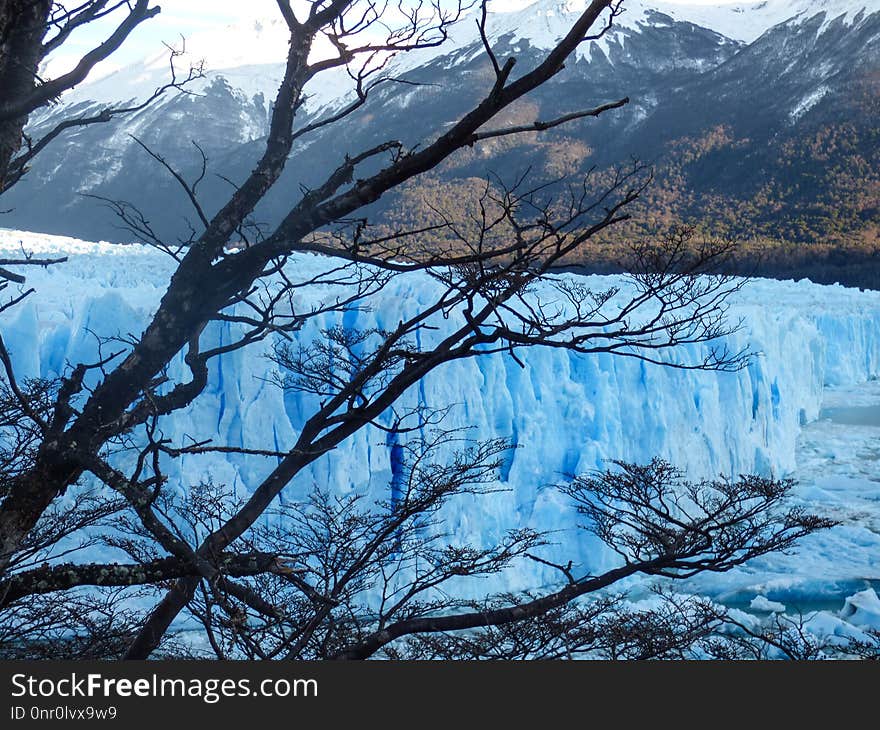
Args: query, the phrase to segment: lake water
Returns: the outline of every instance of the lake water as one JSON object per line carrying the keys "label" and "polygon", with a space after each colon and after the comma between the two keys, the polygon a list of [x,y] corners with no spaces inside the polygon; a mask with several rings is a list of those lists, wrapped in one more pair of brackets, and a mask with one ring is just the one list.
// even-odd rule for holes
{"label": "lake water", "polygon": [[880,404],[861,406],[847,406],[827,407],[822,409],[819,416],[820,421],[827,420],[835,424],[852,426],[880,428]]}

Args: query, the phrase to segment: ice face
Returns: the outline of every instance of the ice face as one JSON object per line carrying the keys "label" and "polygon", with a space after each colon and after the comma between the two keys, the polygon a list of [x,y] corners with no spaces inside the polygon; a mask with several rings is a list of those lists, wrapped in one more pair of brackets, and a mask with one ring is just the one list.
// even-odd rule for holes
{"label": "ice face", "polygon": [[[783,476],[795,470],[795,444],[802,425],[818,417],[824,386],[864,382],[880,371],[880,293],[794,282],[752,281],[732,299],[731,322],[742,319],[742,328],[728,339],[732,351],[748,345],[756,355],[746,369],[733,373],[678,370],[609,354],[583,356],[562,350],[532,349],[519,354],[522,366],[509,356],[495,355],[451,363],[403,395],[402,406],[453,407],[443,427],[469,428],[472,438],[504,437],[516,445],[499,471],[499,492],[486,497],[462,497],[443,511],[444,528],[460,542],[492,543],[507,529],[529,526],[556,532],[544,555],[564,563],[573,558],[583,570],[596,571],[613,565],[614,558],[581,529],[571,508],[551,485],[575,474],[605,467],[610,459],[645,462],[659,455],[697,477],[750,473]],[[0,231],[0,248],[68,255],[68,263],[25,273],[37,293],[3,316],[0,327],[20,376],[56,377],[71,363],[95,360],[97,338],[140,333],[167,285],[174,262],[147,247],[86,243],[63,238]],[[208,389],[183,416],[162,423],[164,436],[182,445],[192,438],[224,445],[283,450],[291,446],[304,421],[317,406],[317,397],[282,390],[271,382],[278,368],[266,357],[272,343],[262,343],[212,360]],[[296,500],[316,486],[342,494],[357,492],[376,500],[390,498],[400,457],[400,439],[419,438],[418,433],[392,438],[376,428],[365,428],[304,470],[281,498]],[[320,329],[339,325],[350,329],[389,328],[431,300],[434,285],[423,275],[400,277],[373,300],[371,311],[350,311],[312,321],[298,336],[304,339],[320,336]],[[168,469],[178,490],[209,477],[245,493],[259,484],[275,464],[274,458],[211,455],[185,457]],[[558,577],[538,563],[496,580],[505,589],[541,585]],[[316,273],[329,265],[326,258],[301,256],[290,263],[297,275]],[[206,330],[204,348],[229,342],[235,332],[225,323]],[[589,284],[599,291],[621,281],[607,277],[589,277]],[[172,380],[188,380],[180,359],[169,369]],[[696,347],[667,356],[682,361],[700,356]],[[301,307],[323,294],[320,290],[302,295]],[[444,331],[425,331],[423,348]]]}

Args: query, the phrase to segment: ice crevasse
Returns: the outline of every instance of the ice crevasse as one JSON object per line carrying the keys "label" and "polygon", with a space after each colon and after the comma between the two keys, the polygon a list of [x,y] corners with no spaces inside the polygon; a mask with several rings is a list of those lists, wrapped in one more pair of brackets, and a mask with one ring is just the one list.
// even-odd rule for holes
{"label": "ice crevasse", "polygon": [[[495,355],[459,361],[440,368],[403,396],[407,405],[453,406],[443,427],[471,427],[473,437],[505,437],[516,443],[498,475],[503,490],[489,497],[460,499],[443,512],[446,529],[460,539],[487,542],[507,529],[528,526],[558,531],[548,557],[577,557],[587,570],[600,570],[613,560],[588,534],[573,528],[577,517],[550,483],[607,465],[609,458],[643,462],[660,455],[695,477],[753,472],[783,476],[795,469],[795,446],[800,427],[818,416],[824,386],[859,383],[880,374],[880,293],[810,283],[754,280],[733,296],[730,318],[743,326],[729,337],[732,351],[747,345],[756,355],[746,369],[732,373],[679,370],[614,355],[581,355],[558,349],[520,350],[521,365],[509,356]],[[0,317],[0,328],[20,376],[57,377],[69,363],[95,360],[96,336],[140,334],[166,287],[174,262],[148,247],[88,243],[57,237],[0,230],[0,248],[69,256],[68,263],[25,272],[36,293]],[[271,382],[276,365],[267,358],[269,341],[212,360],[208,389],[184,416],[162,424],[165,436],[182,443],[188,435],[226,445],[265,449],[287,448],[318,401],[314,396],[283,391]],[[397,444],[379,429],[363,429],[299,475],[282,497],[293,500],[315,485],[342,493],[361,491],[376,499],[386,498],[393,482]],[[431,298],[434,285],[423,275],[400,276],[373,300],[370,311],[351,311],[310,322],[298,337],[314,337],[322,327],[389,328]],[[246,492],[258,484],[275,463],[262,457],[185,456],[172,473],[179,488],[208,477]],[[231,340],[231,325],[216,325],[206,330],[204,348]],[[289,264],[296,271],[318,271],[328,260],[301,256]],[[520,575],[523,585],[551,579],[537,563],[533,575]],[[169,373],[172,379],[188,380],[182,361],[175,362]],[[614,281],[596,276],[589,283],[602,290]],[[685,359],[699,354],[696,350],[668,356]],[[429,331],[424,337],[442,337],[442,331]]]}

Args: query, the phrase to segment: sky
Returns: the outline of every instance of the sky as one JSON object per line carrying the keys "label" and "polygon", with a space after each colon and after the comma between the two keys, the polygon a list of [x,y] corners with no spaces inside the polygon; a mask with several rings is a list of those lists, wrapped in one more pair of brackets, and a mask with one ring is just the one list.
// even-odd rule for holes
{"label": "sky", "polygon": [[[190,37],[201,32],[222,29],[233,23],[255,17],[265,17],[277,13],[276,0],[157,0],[162,9],[160,14],[137,28],[118,52],[97,67],[91,78],[103,76],[117,69],[163,52],[163,42],[178,44],[181,36]],[[50,62],[44,74],[48,76],[57,76],[70,68],[81,55],[99,44],[112,29],[109,23],[103,25],[95,23],[71,37],[64,47]],[[516,10],[527,6],[535,0],[492,0],[490,7],[497,11]],[[663,0],[670,3],[707,6],[729,4],[743,0]]]}

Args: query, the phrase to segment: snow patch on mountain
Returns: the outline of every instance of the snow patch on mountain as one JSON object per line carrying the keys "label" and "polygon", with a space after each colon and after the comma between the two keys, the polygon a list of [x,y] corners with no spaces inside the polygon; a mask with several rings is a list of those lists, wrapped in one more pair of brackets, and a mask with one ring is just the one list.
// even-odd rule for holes
{"label": "snow patch on mountain", "polygon": [[[772,27],[788,22],[795,23],[809,19],[821,13],[825,15],[822,30],[834,20],[842,18],[846,24],[851,25],[880,10],[880,0],[762,0],[758,2],[739,4],[698,5],[663,3],[649,3],[647,7],[652,7],[678,21],[691,23],[717,32],[731,39],[751,43]],[[634,3],[630,0],[624,0],[624,7],[633,7]]]}
{"label": "snow patch on mountain", "polygon": [[802,98],[789,114],[789,117],[792,122],[795,122],[820,101],[829,93],[830,89],[827,85],[821,85]]}

